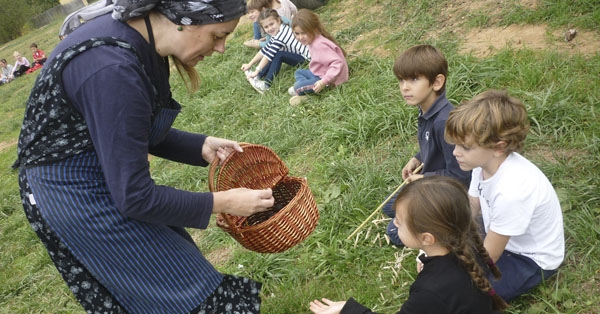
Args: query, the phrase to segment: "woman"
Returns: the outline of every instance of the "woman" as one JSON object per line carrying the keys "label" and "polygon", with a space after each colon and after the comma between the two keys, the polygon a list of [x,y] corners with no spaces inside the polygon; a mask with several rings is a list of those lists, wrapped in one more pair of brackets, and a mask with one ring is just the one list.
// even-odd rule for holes
{"label": "woman", "polygon": [[[249,279],[218,273],[202,255],[184,228],[206,228],[212,213],[228,213],[247,216],[273,206],[272,190],[239,189],[212,193],[184,191],[155,184],[149,173],[148,154],[193,165],[205,166],[215,158],[224,159],[234,150],[243,151],[237,142],[173,129],[171,125],[181,106],[171,98],[167,56],[171,58],[181,71],[188,73],[190,87],[198,86],[198,76],[192,67],[215,51],[223,54],[225,39],[234,29],[245,10],[244,0],[197,1],[141,0],[109,0],[91,6],[69,17],[59,35],[63,39],[53,51],[38,77],[28,102],[18,148],[19,183],[26,215],[70,289],[88,313],[260,313],[260,284]],[[83,25],[79,24],[81,16],[87,19]]]}

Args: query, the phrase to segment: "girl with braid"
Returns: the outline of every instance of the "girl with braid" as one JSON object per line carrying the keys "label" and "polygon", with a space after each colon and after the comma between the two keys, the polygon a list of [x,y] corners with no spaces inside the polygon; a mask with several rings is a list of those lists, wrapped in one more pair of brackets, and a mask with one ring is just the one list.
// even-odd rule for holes
{"label": "girl with braid", "polygon": [[[497,295],[486,275],[491,272],[497,279],[501,275],[484,247],[475,222],[471,214],[469,199],[465,187],[458,180],[443,176],[430,176],[410,183],[400,191],[394,205],[396,213],[394,223],[398,228],[398,234],[406,247],[423,250],[427,254],[419,257],[423,265],[410,289],[409,297],[399,310],[398,314],[419,313],[433,313],[437,314],[450,313],[467,313],[480,314],[500,312],[508,306],[503,299]],[[319,314],[357,314],[374,313],[351,297],[348,301],[335,302],[324,298],[310,302],[310,311]]]}

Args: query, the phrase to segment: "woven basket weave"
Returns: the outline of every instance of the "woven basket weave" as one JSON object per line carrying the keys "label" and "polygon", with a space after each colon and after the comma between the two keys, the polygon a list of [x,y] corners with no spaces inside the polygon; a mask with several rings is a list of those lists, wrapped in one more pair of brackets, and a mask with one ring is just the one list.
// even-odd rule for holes
{"label": "woven basket weave", "polygon": [[264,145],[241,143],[244,153],[234,152],[219,167],[217,158],[211,164],[209,170],[209,187],[211,191],[222,191],[242,187],[252,189],[261,189],[272,188],[275,205],[266,211],[246,217],[220,213],[217,217],[217,225],[229,234],[244,247],[255,252],[266,253],[273,253],[282,252],[294,246],[308,237],[316,227],[319,217],[318,208],[305,179],[288,176],[288,169],[278,156],[270,149]]}

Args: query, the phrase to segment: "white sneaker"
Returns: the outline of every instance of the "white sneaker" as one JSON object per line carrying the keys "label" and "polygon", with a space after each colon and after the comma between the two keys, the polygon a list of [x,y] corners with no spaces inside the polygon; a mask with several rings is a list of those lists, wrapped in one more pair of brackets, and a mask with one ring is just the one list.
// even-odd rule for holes
{"label": "white sneaker", "polygon": [[288,94],[291,96],[296,96],[297,94],[294,87],[295,86],[291,86],[288,90]]}
{"label": "white sneaker", "polygon": [[253,88],[261,94],[262,94],[270,88],[267,86],[265,81],[257,78],[257,77],[249,79],[249,80]]}
{"label": "white sneaker", "polygon": [[246,78],[250,78],[249,77],[253,72],[251,70],[248,70],[244,71],[244,72],[246,76]]}

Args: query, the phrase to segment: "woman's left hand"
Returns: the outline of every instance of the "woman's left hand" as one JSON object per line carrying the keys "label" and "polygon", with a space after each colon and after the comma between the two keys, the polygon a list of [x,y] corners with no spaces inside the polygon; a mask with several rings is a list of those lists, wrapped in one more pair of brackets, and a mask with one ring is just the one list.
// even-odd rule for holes
{"label": "woman's left hand", "polygon": [[215,157],[219,158],[221,164],[233,151],[244,152],[238,142],[216,137],[208,136],[205,140],[202,149],[202,155],[203,159],[209,163],[213,161]]}

